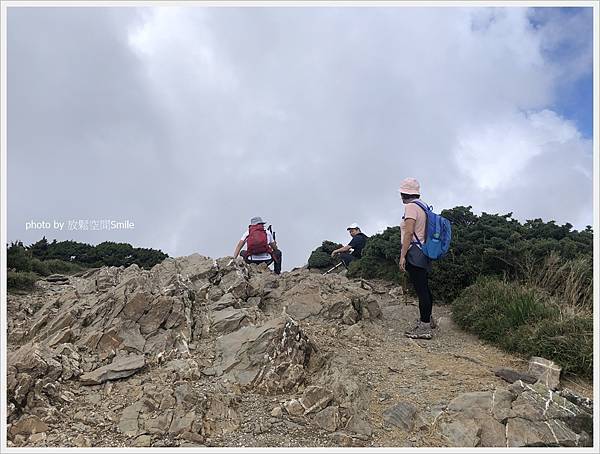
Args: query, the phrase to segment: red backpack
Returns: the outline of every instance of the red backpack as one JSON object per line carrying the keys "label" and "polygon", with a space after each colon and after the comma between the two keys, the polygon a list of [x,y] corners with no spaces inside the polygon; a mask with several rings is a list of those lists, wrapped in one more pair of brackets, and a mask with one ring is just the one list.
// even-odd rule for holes
{"label": "red backpack", "polygon": [[247,251],[248,255],[257,255],[271,252],[271,249],[267,241],[267,233],[264,228],[262,224],[249,225],[249,234],[247,238]]}

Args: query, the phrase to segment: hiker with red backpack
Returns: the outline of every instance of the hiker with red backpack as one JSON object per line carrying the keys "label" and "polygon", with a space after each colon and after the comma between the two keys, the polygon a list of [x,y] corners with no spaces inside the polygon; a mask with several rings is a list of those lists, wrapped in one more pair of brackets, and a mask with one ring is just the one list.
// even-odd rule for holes
{"label": "hiker with red backpack", "polygon": [[432,313],[433,300],[428,280],[428,276],[431,270],[431,261],[442,257],[448,252],[451,236],[451,226],[447,219],[434,213],[431,208],[420,200],[420,184],[415,178],[407,178],[402,181],[399,191],[405,208],[405,212],[401,224],[401,252],[399,262],[399,270],[408,272],[409,276],[419,300],[419,310],[420,316],[415,326],[406,331],[405,335],[410,338],[423,339],[431,339],[432,335],[431,331],[436,325]]}
{"label": "hiker with red backpack", "polygon": [[[278,248],[271,229],[265,229],[265,223],[261,217],[253,217],[250,222],[248,229],[243,235],[237,245],[233,256],[235,260],[240,254],[246,263],[253,263],[255,264],[266,263],[268,267],[273,262],[275,274],[281,274],[282,252]],[[246,245],[246,250],[242,250],[245,243]]]}

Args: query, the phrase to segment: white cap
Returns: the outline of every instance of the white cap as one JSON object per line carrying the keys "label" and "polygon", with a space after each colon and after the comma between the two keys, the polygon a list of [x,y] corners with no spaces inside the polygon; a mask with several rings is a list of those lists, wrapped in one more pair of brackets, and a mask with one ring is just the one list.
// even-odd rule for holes
{"label": "white cap", "polygon": [[352,229],[359,229],[359,227],[357,223],[353,223],[347,227],[347,230]]}

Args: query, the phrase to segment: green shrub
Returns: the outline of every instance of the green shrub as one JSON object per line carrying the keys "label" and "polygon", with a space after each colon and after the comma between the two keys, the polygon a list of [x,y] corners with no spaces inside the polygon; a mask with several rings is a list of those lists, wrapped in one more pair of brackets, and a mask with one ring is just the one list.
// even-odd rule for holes
{"label": "green shrub", "polygon": [[24,246],[22,242],[13,242],[7,249],[7,268],[19,271],[34,271],[42,275],[73,272],[89,267],[114,266],[128,266],[134,263],[143,268],[148,269],[161,262],[169,256],[158,250],[143,248],[134,248],[126,243],[103,242],[95,246],[70,240],[58,242],[55,238],[50,244],[45,237],[29,246]]}
{"label": "green shrub", "polygon": [[47,260],[43,262],[47,267],[51,274],[57,273],[61,274],[66,273],[74,273],[83,270],[84,268],[76,263],[68,262],[62,260],[54,259],[50,259],[52,260]]}
{"label": "green shrub", "polygon": [[486,276],[477,280],[475,284],[465,289],[453,303],[453,318],[459,326],[485,340],[496,344],[508,351],[520,353],[529,356],[541,356],[552,360],[560,364],[564,371],[581,374],[588,377],[592,377],[593,341],[593,321],[591,313],[566,316],[554,298],[545,290],[513,282],[508,282]]}
{"label": "green shrub", "polygon": [[[560,267],[547,275],[546,282],[555,287],[563,287],[562,294],[567,296],[570,301],[577,300],[580,306],[584,300],[591,308],[592,294],[592,268],[593,232],[589,226],[583,231],[574,231],[571,224],[557,225],[554,221],[544,222],[540,219],[528,220],[523,224],[512,218],[512,213],[500,215],[483,213],[479,216],[474,214],[469,207],[460,206],[441,212],[452,222],[452,241],[450,251],[443,259],[433,262],[429,281],[435,303],[449,304],[458,296],[462,290],[471,285],[481,276],[490,276],[520,280],[529,280],[524,264],[533,263],[538,269],[552,253],[560,257]],[[405,273],[400,273],[396,265],[400,254],[400,226],[388,227],[384,232],[370,237],[359,261],[351,264],[348,277],[381,278],[397,282],[406,279]],[[570,265],[564,262],[573,260]]]}
{"label": "green shrub", "polygon": [[19,272],[7,271],[7,289],[12,290],[32,290],[36,281],[40,278],[35,273],[29,272]]}
{"label": "green shrub", "polygon": [[325,240],[320,247],[316,248],[311,254],[308,260],[308,268],[316,268],[320,269],[325,268],[330,268],[334,266],[339,262],[339,258],[331,258],[331,252],[343,246],[340,244]]}
{"label": "green shrub", "polygon": [[562,366],[564,371],[592,377],[593,373],[593,319],[591,314],[587,316],[577,316],[566,318],[558,318],[547,319],[536,326],[537,330],[534,337],[528,338],[522,338],[524,353],[536,351],[536,356],[550,358]]}
{"label": "green shrub", "polygon": [[31,271],[31,257],[22,242],[13,242],[7,249],[7,268],[16,270],[17,271],[22,271],[27,272]]}
{"label": "green shrub", "polygon": [[47,276],[51,274],[53,273],[49,270],[48,264],[39,259],[35,258],[34,258],[30,260],[30,267],[31,271],[41,276]]}

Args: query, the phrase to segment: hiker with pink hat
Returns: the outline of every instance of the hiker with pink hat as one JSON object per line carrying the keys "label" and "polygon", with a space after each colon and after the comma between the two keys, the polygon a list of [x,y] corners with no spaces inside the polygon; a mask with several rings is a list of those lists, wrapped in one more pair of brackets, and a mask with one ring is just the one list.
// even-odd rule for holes
{"label": "hiker with pink hat", "polygon": [[399,263],[399,267],[402,272],[408,272],[409,276],[419,300],[419,308],[420,316],[415,325],[405,332],[406,337],[421,339],[432,339],[431,328],[435,328],[435,323],[432,314],[432,296],[428,281],[428,275],[431,270],[431,260],[421,251],[421,245],[425,243],[426,236],[427,218],[426,212],[422,207],[422,203],[420,199],[420,183],[414,178],[410,177],[403,180],[398,191],[402,199],[405,209],[404,215],[401,224],[401,251]]}

